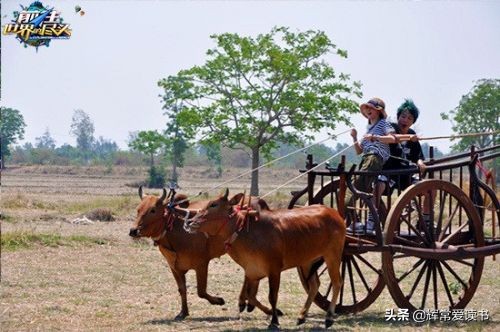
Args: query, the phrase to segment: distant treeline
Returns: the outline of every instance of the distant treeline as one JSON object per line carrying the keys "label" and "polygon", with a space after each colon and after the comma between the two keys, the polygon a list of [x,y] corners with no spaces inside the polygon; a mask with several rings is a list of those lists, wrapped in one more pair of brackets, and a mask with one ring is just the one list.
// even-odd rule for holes
{"label": "distant treeline", "polygon": [[[40,140],[37,144],[28,143],[13,148],[10,155],[7,159],[9,164],[24,165],[97,165],[110,167],[115,166],[149,166],[150,156],[136,151],[121,150],[115,142],[100,137],[94,143],[90,149],[85,150],[66,144],[58,147],[54,145],[40,144]],[[312,154],[316,162],[321,162],[348,147],[348,144],[338,143],[334,148],[321,144],[315,145],[276,162],[272,167],[289,168],[304,168],[307,154]],[[238,167],[247,168],[251,166],[251,156],[243,150],[222,148],[221,153],[222,168]],[[215,162],[210,160],[205,148],[198,146],[191,146],[184,153],[185,161],[183,166],[211,166],[216,167]],[[282,143],[278,149],[272,154],[268,161],[287,155],[303,147]],[[358,163],[360,159],[351,147],[341,154],[346,155],[348,163]],[[165,154],[160,152],[156,158],[163,167],[168,168],[170,164],[170,158]],[[337,165],[340,161],[340,156],[330,160],[329,165]],[[424,154],[428,154],[429,146],[425,142],[423,146]],[[441,152],[435,149],[435,157],[443,156]]]}

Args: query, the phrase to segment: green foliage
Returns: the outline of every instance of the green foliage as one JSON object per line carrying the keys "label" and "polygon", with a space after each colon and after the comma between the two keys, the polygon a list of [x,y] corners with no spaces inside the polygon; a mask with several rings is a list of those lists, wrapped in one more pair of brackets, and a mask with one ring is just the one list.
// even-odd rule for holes
{"label": "green foliage", "polygon": [[[338,73],[321,58],[325,55],[333,53],[345,58],[348,53],[337,48],[323,31],[290,32],[286,27],[274,27],[269,34],[259,35],[255,38],[229,33],[211,36],[218,46],[207,51],[207,59],[204,65],[182,70],[175,76],[170,76],[157,82],[164,90],[163,98],[168,115],[170,106],[182,101],[185,105],[177,115],[178,122],[187,137],[201,136],[202,140],[214,141],[231,148],[245,147],[252,152],[252,168],[260,163],[260,155],[269,156],[272,150],[278,147],[278,141],[297,145],[301,140],[313,139],[313,133],[325,127],[334,129],[338,123],[349,123],[349,114],[357,111],[357,104],[349,98],[356,96],[361,98],[360,84],[356,82],[351,83],[349,75]],[[257,173],[252,174],[252,194],[258,193]]]}
{"label": "green foliage", "polygon": [[200,142],[201,145],[209,160],[214,163],[217,172],[217,176],[219,179],[222,175],[222,159],[221,144],[218,142],[213,142],[215,141],[209,139],[205,139]]}
{"label": "green foliage", "polygon": [[156,131],[148,130],[150,131],[142,131],[138,132],[136,136],[129,141],[129,147],[133,150],[141,152],[150,156],[150,168],[154,168],[154,157],[159,151],[167,142],[167,139],[161,134]]}
{"label": "green foliage", "polygon": [[55,149],[56,145],[56,144],[55,140],[51,137],[48,127],[43,135],[39,137],[36,138],[36,145],[35,143],[36,148],[43,149],[47,149],[51,150]]}
{"label": "green foliage", "polygon": [[26,126],[24,119],[21,113],[17,110],[9,108],[4,107],[0,107],[0,164],[0,168],[4,168],[5,156],[11,155],[10,145],[15,143],[19,140],[24,139],[24,130]]}
{"label": "green foliage", "polygon": [[[77,148],[83,152],[87,154],[91,151],[95,140],[94,136],[94,125],[88,114],[86,114],[83,110],[79,109],[75,110],[73,115],[70,133],[76,137],[77,143]],[[87,160],[89,156],[85,156]]]}
{"label": "green foliage", "polygon": [[[500,79],[482,79],[477,82],[469,93],[462,97],[458,106],[453,110],[441,113],[441,118],[452,122],[452,129],[457,134],[474,133],[500,131]],[[500,135],[494,135],[475,137],[464,137],[452,146],[452,151],[467,151],[471,145],[475,145],[481,148],[500,143]]]}
{"label": "green foliage", "polygon": [[165,187],[166,179],[165,172],[163,168],[153,166],[149,169],[148,174],[149,174],[148,185],[149,188],[161,188]]}
{"label": "green foliage", "polygon": [[184,107],[182,101],[176,101],[176,103],[170,106],[167,102],[163,108],[170,108],[166,113],[169,119],[166,130],[163,132],[166,139],[165,150],[167,157],[172,162],[172,181],[177,182],[178,178],[177,171],[177,167],[182,167],[184,163],[184,154],[189,146],[185,137],[186,136],[179,123],[178,115]]}

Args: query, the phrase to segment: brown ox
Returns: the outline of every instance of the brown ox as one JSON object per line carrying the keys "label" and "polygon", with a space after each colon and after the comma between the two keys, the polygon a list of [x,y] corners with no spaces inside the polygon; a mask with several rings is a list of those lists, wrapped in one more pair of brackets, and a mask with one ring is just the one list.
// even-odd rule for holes
{"label": "brown ox", "polygon": [[[198,297],[206,299],[212,304],[223,305],[225,301],[221,298],[209,295],[206,290],[208,266],[211,259],[225,255],[224,238],[218,237],[207,237],[203,234],[189,234],[183,228],[183,221],[176,217],[171,225],[167,224],[168,219],[165,215],[166,205],[164,201],[166,194],[165,188],[161,197],[149,195],[142,196],[142,186],[139,190],[141,202],[137,208],[137,215],[135,225],[130,230],[129,235],[134,238],[143,237],[149,237],[154,240],[163,256],[165,257],[177,284],[181,299],[181,311],[175,318],[176,320],[183,319],[189,315],[187,302],[185,273],[193,268],[196,272]],[[247,294],[249,290],[245,279],[239,298],[240,312],[245,308],[247,298],[251,296],[255,297],[257,289],[252,287],[253,294]],[[180,206],[195,209],[203,207],[207,201],[186,203]],[[273,314],[272,310],[258,302],[253,304],[269,315]],[[187,200],[185,195],[176,195],[175,201]],[[260,208],[268,208],[264,201],[258,202]],[[253,306],[248,303],[247,311],[253,311]]]}
{"label": "brown ox", "polygon": [[[284,209],[272,211],[261,210],[257,219],[247,222],[248,230],[238,231],[242,216],[250,212],[234,212],[234,203],[243,198],[244,194],[238,194],[228,201],[228,190],[225,195],[211,201],[191,219],[185,222],[185,228],[192,232],[205,232],[212,236],[222,236],[232,243],[228,253],[244,270],[250,289],[254,287],[259,280],[265,277],[269,277],[269,300],[273,311],[271,323],[269,328],[278,328],[279,324],[276,308],[281,271],[294,267],[299,267],[306,276],[311,274],[313,263],[318,257],[323,257],[327,266],[333,290],[331,304],[327,312],[325,323],[327,328],[333,324],[333,317],[336,302],[342,282],[339,270],[342,258],[346,229],[344,221],[336,210],[320,205],[315,205],[293,210]],[[319,287],[319,280],[315,277],[308,277],[309,292],[306,302],[299,315],[298,324],[305,322],[306,315]],[[253,304],[256,299],[252,295],[248,302]]]}

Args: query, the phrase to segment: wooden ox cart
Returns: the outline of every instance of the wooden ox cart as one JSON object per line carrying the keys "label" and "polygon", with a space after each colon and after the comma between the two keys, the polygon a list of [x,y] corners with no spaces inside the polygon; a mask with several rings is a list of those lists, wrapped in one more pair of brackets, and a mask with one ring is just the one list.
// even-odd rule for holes
{"label": "wooden ox cart", "polygon": [[[310,155],[304,172],[308,172],[308,184],[304,189],[293,193],[288,208],[294,208],[300,201],[309,204],[324,204],[343,211],[346,187],[351,188],[357,198],[356,207],[346,216],[348,224],[366,220],[368,211],[372,211],[375,222],[375,231],[371,233],[348,234],[344,251],[341,274],[344,281],[336,308],[337,313],[352,313],[364,310],[377,299],[386,285],[397,306],[412,311],[419,309],[462,309],[470,302],[479,284],[486,256],[500,254],[500,206],[497,192],[478,178],[476,171],[478,163],[497,158],[500,154],[499,145],[476,151],[473,146],[469,152],[434,160],[432,147],[424,179],[402,191],[397,189],[381,198],[378,209],[372,204],[371,194],[356,191],[352,186],[353,177],[375,173],[350,170],[345,170],[345,157],[336,169],[317,170]],[[324,265],[317,272],[322,284],[314,302],[325,311],[329,308],[332,286],[328,283]],[[425,196],[430,197],[431,222],[423,222],[422,210]],[[415,169],[383,171],[375,174],[410,176],[419,171]],[[306,277],[299,272],[303,285],[307,289]]]}

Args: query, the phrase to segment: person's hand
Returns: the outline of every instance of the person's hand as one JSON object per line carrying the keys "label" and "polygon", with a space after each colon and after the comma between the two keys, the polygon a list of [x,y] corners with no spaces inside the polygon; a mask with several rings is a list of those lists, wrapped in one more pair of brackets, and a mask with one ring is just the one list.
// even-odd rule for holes
{"label": "person's hand", "polygon": [[354,129],[351,129],[351,135],[354,141],[357,141],[357,133],[356,129],[352,128]]}
{"label": "person's hand", "polygon": [[417,164],[419,168],[420,174],[422,176],[424,175],[426,170],[426,166],[422,160],[418,160]]}
{"label": "person's hand", "polygon": [[367,134],[363,136],[364,141],[365,140],[369,140],[367,141],[373,142],[377,140],[378,140],[378,139],[377,135],[369,134]]}
{"label": "person's hand", "polygon": [[[419,139],[417,135],[411,135],[410,137],[410,141],[415,142],[417,142]],[[424,166],[425,168],[425,165]]]}

